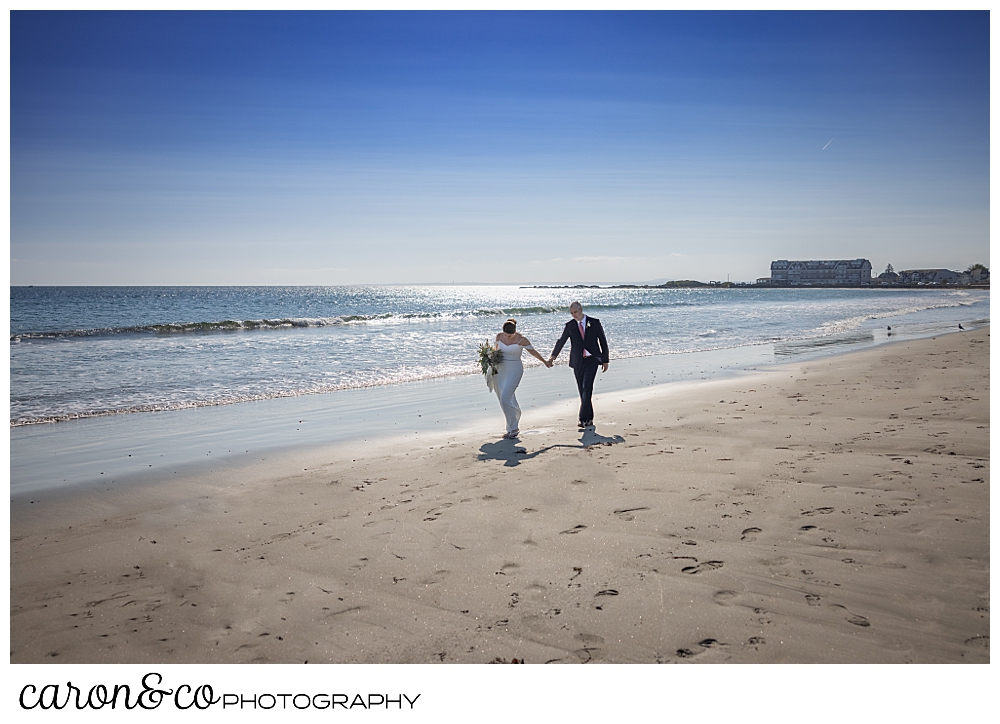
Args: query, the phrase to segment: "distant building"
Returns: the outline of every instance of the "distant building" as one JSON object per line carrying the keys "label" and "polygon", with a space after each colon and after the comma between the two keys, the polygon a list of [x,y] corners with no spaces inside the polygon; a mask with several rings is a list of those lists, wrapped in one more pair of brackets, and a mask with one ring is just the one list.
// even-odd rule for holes
{"label": "distant building", "polygon": [[960,283],[962,275],[957,272],[946,269],[913,269],[901,271],[899,275],[899,283],[904,284],[956,284]]}
{"label": "distant building", "polygon": [[887,271],[879,275],[875,280],[879,285],[891,285],[899,283],[899,275],[894,272]]}
{"label": "distant building", "polygon": [[989,284],[989,269],[980,266],[978,266],[960,274],[959,284]]}
{"label": "distant building", "polygon": [[855,259],[853,260],[820,260],[800,261],[778,260],[771,263],[771,282],[780,284],[820,286],[826,285],[835,286],[853,286],[870,285],[872,266],[868,259]]}

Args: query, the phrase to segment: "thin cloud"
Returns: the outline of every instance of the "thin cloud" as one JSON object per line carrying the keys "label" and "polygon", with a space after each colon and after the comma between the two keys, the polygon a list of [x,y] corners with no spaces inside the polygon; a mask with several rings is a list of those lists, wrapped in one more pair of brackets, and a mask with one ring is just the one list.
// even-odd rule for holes
{"label": "thin cloud", "polygon": [[572,261],[580,263],[619,263],[633,260],[633,257],[593,256],[585,256],[581,257],[573,257]]}

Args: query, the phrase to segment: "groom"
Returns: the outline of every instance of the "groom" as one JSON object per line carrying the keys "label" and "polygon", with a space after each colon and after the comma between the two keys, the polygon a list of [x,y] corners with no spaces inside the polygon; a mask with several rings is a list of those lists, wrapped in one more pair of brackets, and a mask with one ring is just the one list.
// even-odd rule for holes
{"label": "groom", "polygon": [[579,416],[579,427],[583,429],[593,425],[594,414],[591,401],[598,365],[602,367],[603,372],[607,372],[609,361],[609,349],[600,320],[588,317],[583,312],[582,305],[575,300],[569,307],[573,320],[567,322],[562,335],[556,344],[549,358],[550,363],[558,356],[567,340],[571,341],[571,348],[569,364],[574,371],[581,400]]}

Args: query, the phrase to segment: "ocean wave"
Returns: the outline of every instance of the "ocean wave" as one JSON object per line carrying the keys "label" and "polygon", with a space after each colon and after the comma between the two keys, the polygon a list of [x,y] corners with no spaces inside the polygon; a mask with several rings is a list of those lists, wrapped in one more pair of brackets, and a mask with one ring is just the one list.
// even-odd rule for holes
{"label": "ocean wave", "polygon": [[869,320],[884,319],[936,309],[971,306],[977,302],[974,301],[957,301],[955,302],[912,306],[872,313],[864,314],[827,322],[816,329],[812,334],[803,336],[804,339],[820,337],[842,333],[856,329]]}
{"label": "ocean wave", "polygon": [[329,317],[331,318],[296,318],[245,320],[227,320],[173,323],[51,331],[36,331],[13,333],[9,336],[11,341],[19,341],[23,339],[46,339],[141,334],[179,334],[204,332],[278,329],[296,327],[318,327],[348,323],[353,318]]}
{"label": "ocean wave", "polygon": [[144,334],[152,334],[165,335],[220,332],[270,330],[297,328],[313,328],[371,322],[392,318],[394,315],[386,313],[367,315],[350,315],[316,318],[289,318],[246,320],[226,320],[173,323],[51,331],[35,331],[14,333],[10,334],[10,341],[15,342],[31,339],[47,339]]}
{"label": "ocean wave", "polygon": [[[349,325],[404,323],[427,320],[438,321],[475,318],[527,316],[569,312],[568,306],[535,306],[462,309],[428,312],[389,312],[373,314],[349,314],[325,317],[286,317],[282,318],[241,320],[230,319],[177,323],[173,322],[141,325],[48,331],[23,331],[9,334],[11,343],[26,340],[149,334],[166,335],[229,332],[245,332],[300,328],[312,328]],[[607,310],[676,305],[663,305],[644,303],[633,304],[588,305],[587,310]]]}

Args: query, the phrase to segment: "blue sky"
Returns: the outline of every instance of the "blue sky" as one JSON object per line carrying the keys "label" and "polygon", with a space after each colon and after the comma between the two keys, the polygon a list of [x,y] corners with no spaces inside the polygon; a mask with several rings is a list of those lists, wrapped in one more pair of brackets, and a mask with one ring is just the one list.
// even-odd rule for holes
{"label": "blue sky", "polygon": [[353,13],[11,12],[11,284],[322,284],[455,282],[552,283],[634,282],[678,278],[754,280],[777,258],[869,258],[877,269],[989,264],[989,13],[666,12],[638,13]]}

